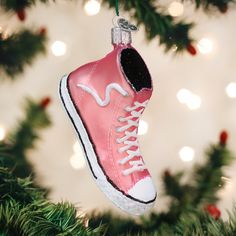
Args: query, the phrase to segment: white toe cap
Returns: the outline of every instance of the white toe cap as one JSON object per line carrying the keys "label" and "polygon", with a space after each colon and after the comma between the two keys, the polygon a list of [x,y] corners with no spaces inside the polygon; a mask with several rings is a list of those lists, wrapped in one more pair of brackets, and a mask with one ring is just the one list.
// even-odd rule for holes
{"label": "white toe cap", "polygon": [[145,202],[152,201],[155,199],[156,195],[156,190],[153,183],[152,179],[149,177],[147,177],[137,182],[128,192],[129,195],[138,200]]}

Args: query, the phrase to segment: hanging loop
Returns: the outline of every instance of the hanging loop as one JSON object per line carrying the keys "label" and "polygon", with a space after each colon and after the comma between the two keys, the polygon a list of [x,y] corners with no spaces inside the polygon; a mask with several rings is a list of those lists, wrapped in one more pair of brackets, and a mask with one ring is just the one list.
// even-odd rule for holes
{"label": "hanging loop", "polygon": [[129,23],[126,19],[122,18],[119,18],[117,21],[118,26],[124,30],[131,31],[136,31],[139,29],[134,25]]}

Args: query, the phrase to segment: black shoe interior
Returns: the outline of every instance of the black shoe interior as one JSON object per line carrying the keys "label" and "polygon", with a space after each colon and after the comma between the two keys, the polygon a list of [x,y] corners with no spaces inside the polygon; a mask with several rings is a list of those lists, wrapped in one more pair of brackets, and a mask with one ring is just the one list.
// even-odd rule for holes
{"label": "black shoe interior", "polygon": [[128,81],[136,91],[140,91],[143,88],[151,88],[152,86],[151,77],[149,72],[145,63],[137,51],[131,48],[128,48],[121,51],[121,65],[124,73]]}

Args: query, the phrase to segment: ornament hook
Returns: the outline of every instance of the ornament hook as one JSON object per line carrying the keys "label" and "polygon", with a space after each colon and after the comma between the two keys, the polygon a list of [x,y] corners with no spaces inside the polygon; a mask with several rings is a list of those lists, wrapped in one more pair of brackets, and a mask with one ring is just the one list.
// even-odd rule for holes
{"label": "ornament hook", "polygon": [[125,17],[119,16],[115,16],[112,21],[114,26],[114,27],[118,27],[125,31],[137,31],[138,29],[138,27],[133,24],[130,24],[129,21],[124,18]]}

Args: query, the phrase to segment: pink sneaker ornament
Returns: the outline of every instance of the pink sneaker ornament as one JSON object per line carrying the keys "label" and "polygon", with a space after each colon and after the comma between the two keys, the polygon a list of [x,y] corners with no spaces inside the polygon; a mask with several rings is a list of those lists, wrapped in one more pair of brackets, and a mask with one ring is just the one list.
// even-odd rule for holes
{"label": "pink sneaker ornament", "polygon": [[143,60],[136,50],[131,45],[131,32],[133,25],[127,30],[127,23],[122,28],[122,19],[118,25],[112,29],[112,43],[114,47],[113,51],[100,60],[89,63],[80,67],[62,78],[59,90],[61,99],[67,113],[80,139],[89,167],[98,186],[113,203],[123,210],[134,215],[141,215],[153,207],[156,197],[156,191],[151,177],[141,155],[137,134],[138,130],[139,120],[152,94],[152,83],[150,74]]}

